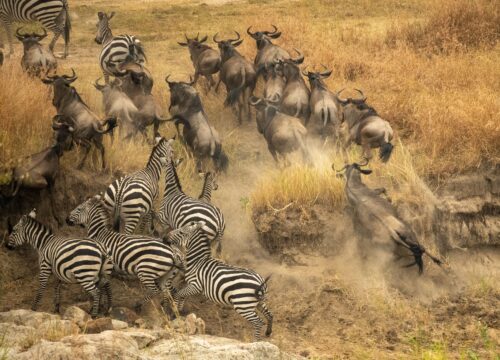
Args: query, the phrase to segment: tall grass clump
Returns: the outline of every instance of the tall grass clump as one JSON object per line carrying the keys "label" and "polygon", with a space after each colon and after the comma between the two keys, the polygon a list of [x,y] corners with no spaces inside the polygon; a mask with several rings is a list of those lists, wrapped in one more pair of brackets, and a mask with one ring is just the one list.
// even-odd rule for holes
{"label": "tall grass clump", "polygon": [[344,202],[343,180],[337,178],[331,168],[314,168],[301,165],[294,165],[278,172],[270,173],[262,177],[256,185],[255,189],[250,199],[253,212],[256,213],[280,209],[287,206],[290,207],[307,209],[317,204],[323,205],[331,209],[340,208]]}
{"label": "tall grass clump", "polygon": [[394,45],[399,40],[414,49],[439,54],[448,54],[453,52],[470,50],[485,47],[491,48],[496,45],[500,36],[500,6],[497,0],[448,0],[435,3],[427,21],[410,23],[399,28],[395,27],[389,30],[386,39],[387,43]]}

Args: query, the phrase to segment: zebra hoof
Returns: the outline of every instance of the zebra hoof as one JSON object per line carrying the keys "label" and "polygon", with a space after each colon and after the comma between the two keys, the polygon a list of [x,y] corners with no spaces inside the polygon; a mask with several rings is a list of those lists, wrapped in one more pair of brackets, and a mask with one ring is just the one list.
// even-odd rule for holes
{"label": "zebra hoof", "polygon": [[267,337],[270,337],[272,333],[272,329],[267,329],[265,333],[266,338]]}
{"label": "zebra hoof", "polygon": [[134,307],[135,312],[138,313],[142,312],[142,305],[141,303],[137,303]]}

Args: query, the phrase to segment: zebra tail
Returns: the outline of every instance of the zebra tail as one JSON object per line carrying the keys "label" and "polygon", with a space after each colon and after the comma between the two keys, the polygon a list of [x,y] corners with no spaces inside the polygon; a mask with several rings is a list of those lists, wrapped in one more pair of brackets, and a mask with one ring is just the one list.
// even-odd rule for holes
{"label": "zebra tail", "polygon": [[216,147],[215,152],[213,156],[213,161],[215,166],[218,171],[223,170],[221,171],[226,172],[229,164],[229,159],[223,149],[221,144],[217,144]]}
{"label": "zebra tail", "polygon": [[255,295],[259,301],[264,300],[265,298],[266,293],[264,289],[267,285],[267,284],[271,277],[271,275],[270,275],[265,278],[263,283],[256,289],[255,294]]}
{"label": "zebra tail", "polygon": [[115,203],[115,206],[113,216],[113,230],[116,232],[120,232],[120,209]]}
{"label": "zebra tail", "polygon": [[65,19],[64,34],[63,32],[64,39],[66,44],[69,44],[70,40],[70,36],[71,28],[72,27],[71,22],[69,10],[69,5],[67,1],[68,0],[63,0],[63,4],[64,10],[66,14]]}

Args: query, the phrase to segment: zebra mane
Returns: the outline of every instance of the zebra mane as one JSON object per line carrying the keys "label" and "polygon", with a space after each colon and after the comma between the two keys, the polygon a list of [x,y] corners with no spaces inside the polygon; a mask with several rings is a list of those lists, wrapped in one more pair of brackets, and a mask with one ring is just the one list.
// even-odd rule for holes
{"label": "zebra mane", "polygon": [[37,228],[37,230],[44,230],[42,231],[49,233],[47,234],[53,235],[54,233],[52,229],[52,228],[29,216],[25,215],[25,221],[31,221]]}
{"label": "zebra mane", "polygon": [[181,192],[183,191],[182,188],[182,186],[179,179],[175,166],[173,159],[170,160],[170,165],[173,172],[175,181],[177,186]]}
{"label": "zebra mane", "polygon": [[153,157],[155,153],[155,150],[159,147],[162,142],[166,140],[167,139],[163,138],[158,142],[158,144],[154,146],[152,151],[151,152],[147,162],[147,167],[152,161]]}

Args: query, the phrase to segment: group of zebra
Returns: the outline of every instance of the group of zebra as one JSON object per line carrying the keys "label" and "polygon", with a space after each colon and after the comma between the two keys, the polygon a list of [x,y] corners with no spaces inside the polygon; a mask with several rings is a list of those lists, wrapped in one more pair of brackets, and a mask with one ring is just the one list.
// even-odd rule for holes
{"label": "group of zebra", "polygon": [[[87,228],[87,238],[57,236],[47,227],[36,220],[36,210],[22,217],[15,226],[9,225],[9,237],[6,243],[7,248],[13,249],[23,244],[29,244],[36,249],[40,258],[40,284],[32,307],[35,311],[52,273],[56,277],[55,312],[60,310],[60,286],[62,282],[79,284],[93,297],[91,316],[97,316],[100,309],[108,313],[112,303],[112,298],[109,278],[113,276],[137,278],[147,291],[143,299],[135,305],[138,312],[143,305],[159,293],[163,294],[162,306],[169,315],[176,316],[182,308],[187,297],[200,294],[217,303],[231,306],[254,326],[255,340],[260,340],[260,331],[265,322],[258,315],[258,310],[267,320],[266,336],[271,336],[273,317],[266,304],[267,281],[254,271],[229,265],[212,256],[212,244],[217,243],[217,254],[221,251],[220,241],[225,229],[224,217],[219,209],[211,204],[211,191],[217,187],[214,175],[206,173],[202,193],[197,199],[188,196],[183,192],[176,168],[177,163],[172,146],[173,140],[160,137],[155,140],[156,144],[144,169],[118,179],[109,185],[105,193],[91,197],[71,211],[65,222],[71,226],[79,225]],[[138,235],[141,222],[149,220],[153,224],[155,219],[168,229],[165,236],[156,232],[156,236]],[[165,171],[165,190],[158,214],[153,210],[153,201],[157,195],[162,172]],[[180,274],[185,274],[178,290],[174,284],[174,279]]]}

